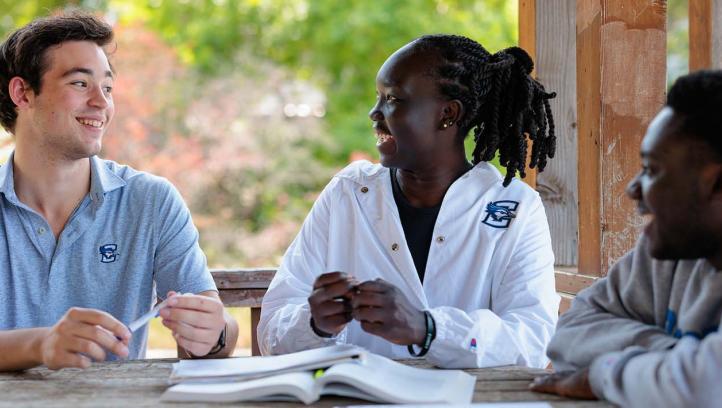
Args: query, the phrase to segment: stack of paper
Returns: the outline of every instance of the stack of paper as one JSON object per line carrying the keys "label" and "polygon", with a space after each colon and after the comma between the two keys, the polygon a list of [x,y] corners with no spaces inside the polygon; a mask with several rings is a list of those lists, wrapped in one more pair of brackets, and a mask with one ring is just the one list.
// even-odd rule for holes
{"label": "stack of paper", "polygon": [[171,384],[190,381],[199,382],[213,382],[237,380],[245,380],[290,372],[295,372],[329,367],[338,363],[364,358],[367,352],[362,348],[351,345],[337,345],[277,356],[194,360],[182,360],[174,365],[169,380]]}

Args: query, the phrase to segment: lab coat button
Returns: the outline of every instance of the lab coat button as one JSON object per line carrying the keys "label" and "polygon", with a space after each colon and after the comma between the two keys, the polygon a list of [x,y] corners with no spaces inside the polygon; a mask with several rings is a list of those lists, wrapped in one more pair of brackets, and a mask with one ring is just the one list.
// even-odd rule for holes
{"label": "lab coat button", "polygon": [[393,243],[391,246],[392,251],[398,251],[399,247],[400,246],[396,243]]}
{"label": "lab coat button", "polygon": [[363,193],[367,193],[369,191],[368,187],[364,186],[363,186],[360,191]]}
{"label": "lab coat button", "polygon": [[443,243],[445,241],[445,237],[442,235],[441,235],[437,237],[436,240],[439,243]]}

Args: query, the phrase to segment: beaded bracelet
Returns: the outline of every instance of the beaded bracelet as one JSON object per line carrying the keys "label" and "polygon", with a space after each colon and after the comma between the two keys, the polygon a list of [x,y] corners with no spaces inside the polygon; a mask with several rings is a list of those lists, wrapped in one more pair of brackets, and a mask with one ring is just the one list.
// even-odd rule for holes
{"label": "beaded bracelet", "polygon": [[412,344],[407,346],[408,351],[412,356],[417,357],[421,357],[427,354],[428,351],[432,342],[436,337],[436,333],[435,322],[430,312],[424,311],[425,318],[426,324],[426,335],[424,340],[422,346],[421,350],[417,353],[416,353]]}

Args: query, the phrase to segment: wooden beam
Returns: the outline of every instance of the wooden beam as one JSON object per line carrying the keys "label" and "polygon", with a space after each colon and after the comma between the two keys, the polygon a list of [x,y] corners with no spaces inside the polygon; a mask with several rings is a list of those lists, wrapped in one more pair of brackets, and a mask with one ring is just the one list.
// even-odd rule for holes
{"label": "wooden beam", "polygon": [[688,6],[689,16],[689,70],[692,71],[702,69],[722,69],[722,0],[689,0]]}
{"label": "wooden beam", "polygon": [[255,269],[235,269],[211,270],[211,274],[219,291],[219,295],[225,307],[247,307],[251,308],[251,339],[252,355],[256,356],[260,355],[257,336],[257,327],[260,321],[262,300],[276,272],[276,268],[259,268]]}
{"label": "wooden beam", "polygon": [[712,64],[712,0],[689,0],[688,5],[689,27],[689,71],[711,68]]}
{"label": "wooden beam", "polygon": [[261,356],[260,348],[258,344],[257,328],[260,321],[261,311],[261,307],[251,308],[251,336],[252,356]]}
{"label": "wooden beam", "polygon": [[267,267],[269,268],[226,269],[215,269],[210,271],[219,290],[230,289],[267,289],[276,272],[276,268]]}
{"label": "wooden beam", "polygon": [[537,77],[548,90],[557,92],[557,97],[550,101],[555,121],[557,144],[555,157],[548,162],[546,169],[537,175],[537,190],[543,200],[550,228],[556,265],[578,265],[578,230],[577,155],[576,54],[575,50],[576,40],[575,24],[576,0],[543,0],[543,7],[537,8],[536,25]]}
{"label": "wooden beam", "polygon": [[[519,20],[519,47],[523,48],[531,57],[533,61],[537,62],[536,55],[536,0],[519,0],[518,6]],[[528,141],[527,145],[528,149],[526,176],[523,180],[534,189],[537,185],[537,171],[528,167],[531,156],[531,145]],[[531,75],[535,77],[536,73],[534,70]]]}
{"label": "wooden beam", "polygon": [[579,177],[579,270],[584,274],[596,276],[603,275],[611,265],[634,245],[643,221],[637,214],[635,204],[625,196],[625,187],[639,168],[639,145],[648,124],[664,104],[666,79],[666,2],[654,0],[578,0],[577,5],[577,83],[584,85],[579,87],[577,101],[579,120]]}
{"label": "wooden beam", "polygon": [[574,296],[563,293],[558,294],[560,295],[561,299],[560,298],[559,315],[560,315],[567,311],[571,306],[571,303],[574,298]]}
{"label": "wooden beam", "polygon": [[578,2],[576,22],[577,42],[577,83],[586,84],[577,90],[578,136],[578,157],[582,157],[586,160],[578,160],[579,228],[579,269],[599,276],[601,263],[601,227],[600,223],[601,203],[600,162],[601,84],[601,4],[597,1],[586,0]]}
{"label": "wooden beam", "polygon": [[582,290],[594,283],[600,277],[596,276],[581,275],[576,272],[569,272],[556,269],[555,272],[556,291],[570,295],[575,295]]}
{"label": "wooden beam", "polygon": [[711,67],[714,69],[722,69],[722,0],[712,0],[712,20],[711,34],[712,36],[712,63]]}

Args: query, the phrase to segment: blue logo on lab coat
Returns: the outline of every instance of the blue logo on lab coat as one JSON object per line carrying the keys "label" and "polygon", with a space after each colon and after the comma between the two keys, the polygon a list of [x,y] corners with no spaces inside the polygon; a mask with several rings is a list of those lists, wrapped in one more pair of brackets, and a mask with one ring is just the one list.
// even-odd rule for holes
{"label": "blue logo on lab coat", "polygon": [[116,252],[117,248],[117,244],[107,244],[99,247],[99,251],[101,255],[101,263],[111,263],[116,261],[118,255]]}
{"label": "blue logo on lab coat", "polygon": [[495,228],[508,228],[512,219],[516,217],[516,213],[515,212],[519,203],[515,201],[507,200],[503,200],[499,201],[488,203],[485,210],[487,214],[482,222],[485,224]]}

